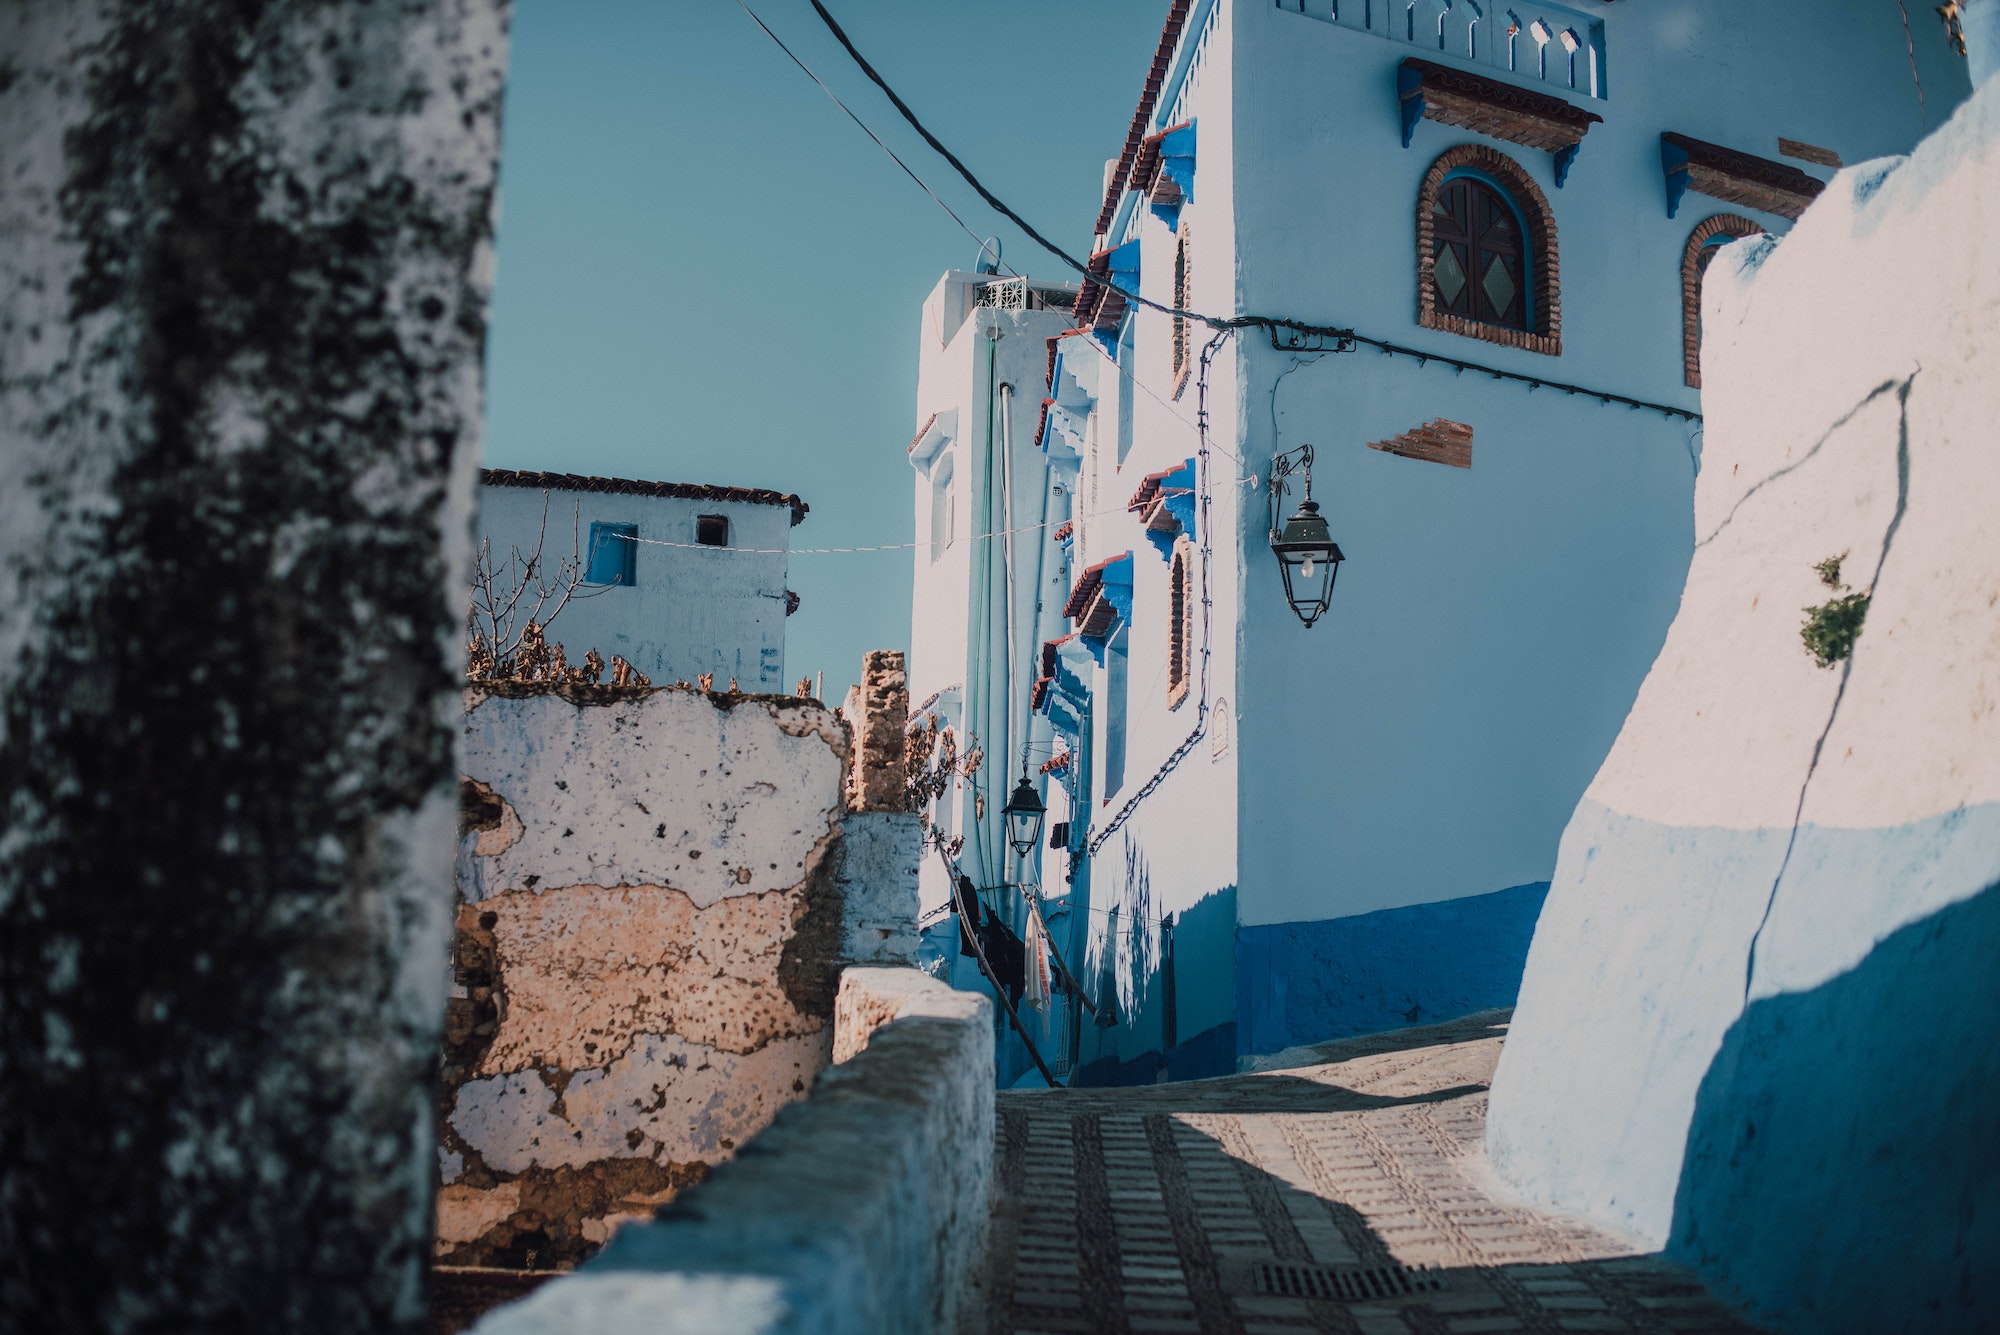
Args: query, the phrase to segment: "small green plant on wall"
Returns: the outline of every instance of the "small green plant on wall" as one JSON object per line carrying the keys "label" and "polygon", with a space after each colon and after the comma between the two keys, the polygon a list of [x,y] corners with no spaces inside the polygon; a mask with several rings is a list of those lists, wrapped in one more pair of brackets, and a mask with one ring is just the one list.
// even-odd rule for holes
{"label": "small green plant on wall", "polygon": [[[1820,667],[1826,668],[1848,659],[1862,628],[1871,596],[1864,592],[1846,593],[1818,606],[1804,608],[1807,618],[1800,633],[1805,647]],[[1847,589],[1840,576],[1845,552],[1816,564],[1814,568],[1823,584],[1836,591]]]}

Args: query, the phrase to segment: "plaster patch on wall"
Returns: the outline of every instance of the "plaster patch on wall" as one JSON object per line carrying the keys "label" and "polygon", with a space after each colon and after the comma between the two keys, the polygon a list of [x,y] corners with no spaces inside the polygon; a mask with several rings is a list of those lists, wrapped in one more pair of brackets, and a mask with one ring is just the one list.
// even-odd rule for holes
{"label": "plaster patch on wall", "polygon": [[576,885],[536,892],[514,891],[486,900],[480,907],[498,918],[492,928],[508,1001],[498,1032],[478,1071],[490,1076],[542,1066],[571,1070],[606,1065],[629,1052],[637,1034],[670,1034],[732,1055],[753,1052],[774,1039],[817,1032],[825,1022],[797,1010],[779,984],[779,966],[803,904],[799,893],[780,891],[728,899],[699,910],[684,892],[670,887]]}
{"label": "plaster patch on wall", "polygon": [[767,1125],[779,1108],[797,1098],[828,1061],[831,1033],[824,1031],[778,1039],[747,1055],[729,1054],[675,1035],[641,1035],[627,1055],[602,1069],[582,1070],[553,1088],[542,1071],[523,1071],[468,1082],[458,1090],[449,1120],[451,1128],[495,1173],[518,1174],[536,1167],[579,1167],[600,1160],[638,1158],[677,1163],[718,1160]]}
{"label": "plaster patch on wall", "polygon": [[523,834],[496,855],[476,857],[462,892],[468,900],[547,885],[671,885],[682,889],[699,909],[732,896],[758,894],[799,884],[809,870],[809,855],[837,824],[846,739],[840,720],[817,704],[725,697],[669,689],[581,704],[553,691],[523,696],[471,692],[466,724],[467,751],[488,758],[477,773],[519,814]]}
{"label": "plaster patch on wall", "polygon": [[518,814],[511,805],[488,785],[461,775],[460,782],[460,821],[462,834],[471,841],[470,852],[478,857],[495,857],[518,843],[524,828]]}
{"label": "plaster patch on wall", "polygon": [[448,1264],[543,1270],[587,1258],[621,1223],[646,1216],[734,1153],[809,1087],[828,1061],[839,966],[852,957],[891,959],[914,932],[916,828],[910,813],[846,813],[841,800],[849,727],[816,701],[691,691],[493,683],[467,694],[455,969],[438,1103],[441,1136],[438,1258]]}
{"label": "plaster patch on wall", "polygon": [[519,1182],[504,1182],[485,1190],[463,1185],[446,1185],[440,1189],[437,1202],[437,1235],[440,1245],[454,1245],[475,1241],[514,1214],[520,1207],[521,1190]]}

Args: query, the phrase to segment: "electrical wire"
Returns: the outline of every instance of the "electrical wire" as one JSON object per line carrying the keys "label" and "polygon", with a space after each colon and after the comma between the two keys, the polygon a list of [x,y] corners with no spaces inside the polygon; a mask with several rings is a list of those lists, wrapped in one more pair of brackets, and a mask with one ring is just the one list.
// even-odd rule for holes
{"label": "electrical wire", "polygon": [[869,62],[819,0],[809,0],[817,14],[861,70],[882,91],[905,120],[974,189],[986,203],[1021,229],[1028,237],[1078,273],[1089,282],[1157,312],[1199,321],[1218,330],[1266,323],[1262,317],[1216,317],[1154,301],[1139,294],[1119,287],[1048,239],[983,184],[958,157],[931,132]]}
{"label": "electrical wire", "polygon": [[[737,0],[739,7],[826,95],[839,108],[914,182],[963,230],[983,249],[986,239],[974,230],[911,168],[854,113],[812,69],[782,41],[772,29],[742,0]],[[1017,277],[1021,275],[996,257],[996,263]]]}
{"label": "electrical wire", "polygon": [[[1257,327],[1269,331],[1274,348],[1283,351],[1351,351],[1354,345],[1366,345],[1390,355],[1415,357],[1422,365],[1435,360],[1461,371],[1476,370],[1499,379],[1552,389],[1689,420],[1699,420],[1700,413],[1561,382],[1556,382],[1403,346],[1361,334],[1348,327],[1318,325],[1286,318],[1251,315],[1221,317],[1162,303],[1120,287],[1049,240],[982,183],[959,158],[934,135],[866,59],[820,0],[810,0],[812,7],[859,68],[882,91],[905,120],[991,207],[1021,228],[1027,236],[1090,282],[1135,304],[1171,316],[1196,321],[1221,332]],[[1299,338],[1332,339],[1336,345],[1325,349],[1278,343],[1281,331]]]}

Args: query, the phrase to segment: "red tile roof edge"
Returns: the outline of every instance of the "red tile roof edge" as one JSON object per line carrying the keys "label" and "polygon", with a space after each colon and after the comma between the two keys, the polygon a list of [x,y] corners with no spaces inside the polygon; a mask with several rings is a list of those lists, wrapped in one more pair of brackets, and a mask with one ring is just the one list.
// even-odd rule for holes
{"label": "red tile roof edge", "polygon": [[1137,511],[1153,499],[1160,491],[1166,478],[1185,470],[1188,466],[1184,463],[1174,467],[1146,475],[1142,479],[1139,487],[1128,503],[1128,511]]}
{"label": "red tile roof edge", "polygon": [[1172,0],[1160,42],[1157,48],[1117,167],[1107,188],[1102,209],[1094,231],[1102,235],[1110,225],[1145,135],[1145,126],[1165,81],[1173,54],[1178,44],[1192,0]]}
{"label": "red tile roof edge", "polygon": [[939,414],[933,413],[919,428],[906,448],[906,454],[913,453],[917,445],[936,421]]}
{"label": "red tile roof edge", "polygon": [[522,470],[481,469],[480,482],[485,486],[622,494],[771,505],[788,505],[792,510],[792,525],[800,524],[809,512],[809,505],[796,495],[766,489],[719,485],[677,483]]}

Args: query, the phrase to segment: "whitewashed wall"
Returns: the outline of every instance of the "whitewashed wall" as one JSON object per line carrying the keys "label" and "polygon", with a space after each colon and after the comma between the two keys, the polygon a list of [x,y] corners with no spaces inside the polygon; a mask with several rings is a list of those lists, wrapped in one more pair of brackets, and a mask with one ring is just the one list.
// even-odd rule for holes
{"label": "whitewashed wall", "polygon": [[[489,546],[497,567],[516,549],[531,554],[539,541],[546,562],[588,558],[592,522],[633,523],[641,540],[634,554],[636,583],[630,586],[581,586],[548,628],[548,640],[563,644],[571,664],[580,664],[588,650],[624,657],[660,686],[711,674],[718,690],[734,678],[745,692],[784,692],[793,686],[785,677],[786,586],[793,517],[790,505],[604,491],[556,490],[488,483],[481,487],[477,533]],[[704,548],[696,543],[697,517],[713,514],[729,519],[729,546]]]}
{"label": "whitewashed wall", "polygon": [[545,1268],[584,1256],[624,1218],[642,1216],[732,1153],[807,1089],[829,1058],[836,973],[842,961],[898,962],[914,948],[916,838],[913,819],[896,813],[846,813],[841,796],[849,733],[837,716],[814,701],[667,690],[552,693],[531,689],[512,695],[472,691],[466,716],[457,978],[448,1025],[442,1128],[439,1256],[456,1263]]}
{"label": "whitewashed wall", "polygon": [[[2000,1013],[2000,427],[2000,88],[1990,83],[1911,155],[1845,170],[1786,240],[1737,242],[1711,268],[1705,314],[1706,450],[1695,499],[1696,550],[1678,617],[1615,746],[1569,824],[1494,1093],[1487,1145],[1500,1171],[1532,1196],[1661,1241],[1779,1329],[1816,1332],[1995,1328],[1999,1324],[2000,1074],[1993,1062]],[[1812,567],[1842,555],[1844,583],[1873,597],[1849,661],[1821,669],[1800,641],[1803,609],[1831,596]]]}

